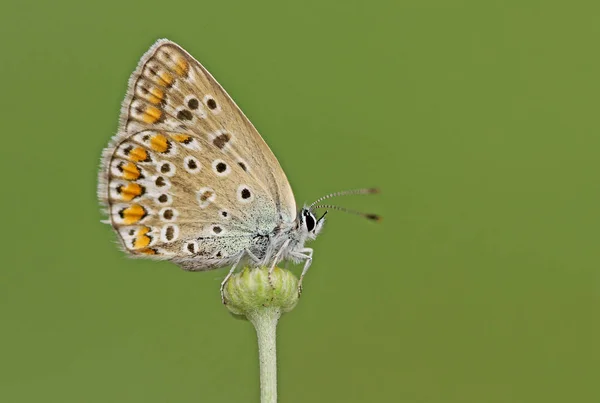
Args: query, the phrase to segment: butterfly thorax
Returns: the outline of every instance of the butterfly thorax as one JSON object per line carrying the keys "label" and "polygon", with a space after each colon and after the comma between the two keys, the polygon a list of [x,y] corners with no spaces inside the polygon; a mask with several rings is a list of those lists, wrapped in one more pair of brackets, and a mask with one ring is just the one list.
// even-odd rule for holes
{"label": "butterfly thorax", "polygon": [[276,231],[273,236],[267,253],[263,258],[262,264],[276,264],[283,260],[289,260],[298,262],[304,259],[302,255],[305,248],[305,243],[316,238],[322,229],[324,224],[324,216],[317,220],[309,209],[305,207],[299,212],[295,221],[289,225],[280,227],[279,231]]}

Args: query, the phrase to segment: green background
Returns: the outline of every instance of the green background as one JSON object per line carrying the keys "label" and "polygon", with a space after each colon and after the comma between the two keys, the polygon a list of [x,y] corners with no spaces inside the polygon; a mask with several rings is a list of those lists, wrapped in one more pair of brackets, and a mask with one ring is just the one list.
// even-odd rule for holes
{"label": "green background", "polygon": [[126,83],[139,58],[158,37],[169,37],[204,63],[249,116],[279,158],[301,204],[333,190],[379,185],[382,195],[339,199],[340,204],[384,215],[381,225],[332,211],[323,235],[314,243],[315,257],[300,305],[282,319],[279,329],[280,398],[281,402],[600,402],[599,244],[600,207],[599,157],[600,31],[598,2],[506,1],[276,1],[82,2],[70,1],[36,2],[4,1],[0,17],[2,141],[0,164],[2,174],[2,262],[0,274],[0,402],[226,402],[259,401],[257,355],[252,325],[232,319],[220,302],[218,286],[226,270],[187,274],[170,263],[128,259],[115,247],[116,237],[102,219],[95,195],[97,168],[101,151],[115,131]]}

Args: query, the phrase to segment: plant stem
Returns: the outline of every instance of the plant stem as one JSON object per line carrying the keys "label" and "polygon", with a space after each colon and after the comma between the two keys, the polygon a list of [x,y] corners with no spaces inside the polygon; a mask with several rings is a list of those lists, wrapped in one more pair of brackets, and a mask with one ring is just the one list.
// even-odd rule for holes
{"label": "plant stem", "polygon": [[276,327],[281,314],[281,309],[278,307],[264,307],[247,314],[247,317],[255,327],[257,335],[259,351],[260,375],[261,403],[277,403],[277,382],[276,337]]}

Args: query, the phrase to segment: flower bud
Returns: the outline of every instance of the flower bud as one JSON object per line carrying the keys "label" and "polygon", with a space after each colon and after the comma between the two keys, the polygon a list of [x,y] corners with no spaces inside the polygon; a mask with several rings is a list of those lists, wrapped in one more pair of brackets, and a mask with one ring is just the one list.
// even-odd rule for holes
{"label": "flower bud", "polygon": [[268,267],[262,267],[253,269],[245,268],[239,272],[232,275],[228,281],[224,290],[224,294],[227,308],[235,315],[252,316],[260,310],[267,308],[275,309],[282,313],[288,312],[294,308],[298,301],[298,278],[288,270],[275,267],[270,276]]}

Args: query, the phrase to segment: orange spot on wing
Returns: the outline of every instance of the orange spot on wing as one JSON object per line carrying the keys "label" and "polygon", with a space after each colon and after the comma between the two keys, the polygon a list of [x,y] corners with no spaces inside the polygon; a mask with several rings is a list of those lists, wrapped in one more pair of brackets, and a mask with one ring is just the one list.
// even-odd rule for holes
{"label": "orange spot on wing", "polygon": [[164,72],[159,75],[159,80],[161,85],[167,87],[168,87],[173,84],[174,79],[173,75],[167,72]]}
{"label": "orange spot on wing", "polygon": [[122,210],[121,209],[120,214],[123,220],[124,224],[128,225],[137,223],[147,215],[146,211],[141,205],[135,204]]}
{"label": "orange spot on wing", "polygon": [[148,106],[144,111],[142,118],[145,123],[155,123],[159,121],[162,117],[162,112],[159,108],[152,106]]}
{"label": "orange spot on wing", "polygon": [[146,248],[151,242],[152,240],[151,236],[147,235],[150,231],[150,227],[142,227],[139,231],[136,238],[133,241],[133,248],[136,249]]}
{"label": "orange spot on wing", "polygon": [[130,201],[136,197],[141,196],[144,192],[145,191],[144,187],[136,183],[132,182],[126,185],[121,187],[120,189],[120,193],[124,201]]}
{"label": "orange spot on wing", "polygon": [[121,169],[122,170],[124,179],[129,180],[136,180],[141,177],[141,171],[139,167],[133,163],[131,162],[127,162],[120,165]]}
{"label": "orange spot on wing", "polygon": [[156,105],[161,103],[163,101],[164,97],[164,91],[158,88],[155,87],[150,90],[148,97],[148,101]]}
{"label": "orange spot on wing", "polygon": [[187,143],[191,142],[192,138],[192,136],[184,134],[178,133],[174,133],[176,134],[171,134],[171,136],[174,140],[178,142],[187,144]]}
{"label": "orange spot on wing", "polygon": [[150,255],[157,255],[159,254],[157,250],[155,249],[148,248],[140,251],[139,252],[143,254]]}
{"label": "orange spot on wing", "polygon": [[176,73],[180,76],[187,76],[188,71],[189,67],[188,63],[182,58],[180,58],[182,57],[178,58],[176,62],[175,69]]}
{"label": "orange spot on wing", "polygon": [[123,175],[124,179],[132,181],[132,180],[136,180],[140,178],[141,177],[141,173],[140,168],[136,165],[130,162],[129,162],[122,165]]}
{"label": "orange spot on wing", "polygon": [[151,148],[156,151],[163,153],[169,150],[169,144],[167,139],[165,135],[159,134],[155,134],[157,135],[152,136],[150,143]]}
{"label": "orange spot on wing", "polygon": [[148,160],[148,154],[146,150],[144,148],[140,147],[135,147],[129,154],[129,158],[130,160],[135,162],[146,161]]}

